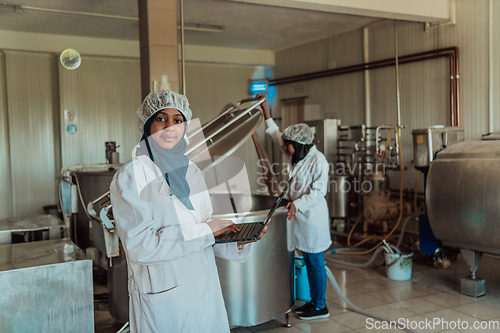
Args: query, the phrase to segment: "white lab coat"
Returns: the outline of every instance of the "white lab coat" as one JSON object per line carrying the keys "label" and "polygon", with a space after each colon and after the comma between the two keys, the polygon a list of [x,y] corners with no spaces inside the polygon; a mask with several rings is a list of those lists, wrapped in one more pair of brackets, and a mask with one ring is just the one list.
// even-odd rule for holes
{"label": "white lab coat", "polygon": [[159,168],[146,156],[135,157],[116,173],[110,186],[111,198],[117,231],[127,257],[128,271],[128,284],[130,299],[130,322],[131,332],[170,332],[174,333],[183,332],[193,333],[204,332],[220,333],[230,331],[214,255],[230,260],[245,261],[249,253],[250,245],[246,245],[242,251],[238,251],[236,243],[220,244],[214,246],[214,237],[207,222],[211,217],[213,210],[207,189],[201,171],[193,162],[189,164],[186,178],[191,189],[190,200],[194,207],[194,211],[188,210],[175,196],[170,194],[170,188]]}
{"label": "white lab coat", "polygon": [[[313,253],[324,252],[331,246],[330,221],[327,202],[325,198],[328,188],[328,181],[329,165],[327,160],[324,155],[313,146],[305,157],[293,167],[289,163],[287,167],[289,178],[294,177],[290,187],[288,197],[295,205],[297,209],[296,215],[292,220],[294,231],[294,235],[295,247],[302,251]],[[266,121],[267,128],[266,132],[271,138],[274,143],[280,146],[284,152],[283,145],[282,134],[276,124],[271,118]]]}

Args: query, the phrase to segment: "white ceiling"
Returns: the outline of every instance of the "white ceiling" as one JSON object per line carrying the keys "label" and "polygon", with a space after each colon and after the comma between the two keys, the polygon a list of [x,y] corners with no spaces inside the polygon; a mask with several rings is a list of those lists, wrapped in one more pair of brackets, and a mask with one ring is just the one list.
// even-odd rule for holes
{"label": "white ceiling", "polygon": [[[359,28],[379,19],[357,16],[259,5],[220,0],[184,0],[184,22],[203,24],[219,25],[225,27],[225,32],[221,33],[194,31],[185,31],[186,44],[253,49],[278,50],[301,44],[330,35]],[[58,13],[43,12],[26,9],[21,13],[16,13],[9,9],[0,7],[0,30],[9,30],[93,37],[138,40],[138,21]],[[137,0],[14,0],[3,0],[9,4],[59,10],[102,14],[137,18]]]}

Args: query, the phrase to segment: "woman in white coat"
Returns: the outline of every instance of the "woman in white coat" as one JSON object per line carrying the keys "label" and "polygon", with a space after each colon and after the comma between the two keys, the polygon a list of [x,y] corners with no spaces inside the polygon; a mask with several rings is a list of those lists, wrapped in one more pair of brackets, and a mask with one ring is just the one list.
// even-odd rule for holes
{"label": "woman in white coat", "polygon": [[293,179],[290,185],[288,209],[288,219],[293,222],[295,247],[302,251],[306,265],[312,300],[303,306],[293,311],[298,314],[300,319],[308,320],[328,317],[329,313],[326,304],[326,287],[327,279],[324,256],[323,252],[331,246],[330,221],[327,203],[325,197],[327,193],[329,165],[324,155],[313,145],[314,135],[308,125],[300,124],[288,126],[282,134],[270,115],[265,101],[262,105],[267,127],[266,133],[271,137],[272,141],[283,149],[284,153],[291,157],[291,162],[288,166],[288,176]]}
{"label": "woman in white coat", "polygon": [[162,90],[148,95],[137,112],[139,116],[139,128],[145,134],[136,149],[133,159],[121,167],[112,180],[110,189],[116,228],[127,258],[128,270],[128,284],[130,299],[130,332],[210,332],[217,333],[230,331],[214,255],[230,260],[245,261],[249,253],[250,245],[231,243],[214,245],[214,237],[229,230],[239,231],[232,221],[210,220],[213,210],[202,172],[185,156],[186,148],[185,131],[192,114],[186,97],[171,91]]}

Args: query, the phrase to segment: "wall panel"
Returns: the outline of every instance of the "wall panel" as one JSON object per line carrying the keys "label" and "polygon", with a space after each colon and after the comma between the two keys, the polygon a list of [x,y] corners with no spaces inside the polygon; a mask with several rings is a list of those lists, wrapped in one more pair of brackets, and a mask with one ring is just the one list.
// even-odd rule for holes
{"label": "wall panel", "polygon": [[[140,69],[138,60],[84,56],[82,60],[82,64],[78,70],[68,71],[59,66],[60,93],[61,99],[60,112],[61,122],[62,156],[63,166],[79,163],[85,164],[94,163],[105,163],[105,141],[114,141],[121,147],[116,151],[120,152],[120,162],[124,163],[130,160],[133,147],[138,143],[141,136],[137,126],[138,119],[135,112],[141,103],[140,86]],[[67,128],[69,124],[64,117],[65,110],[76,112],[77,118],[76,124],[77,130],[75,134],[69,134]]]}
{"label": "wall panel", "polygon": [[43,213],[42,206],[56,204],[56,180],[58,172],[56,168],[57,150],[54,132],[54,112],[57,108],[56,57],[52,54],[15,52],[6,52],[6,71],[9,139],[12,174],[12,184],[13,216],[23,216]]}

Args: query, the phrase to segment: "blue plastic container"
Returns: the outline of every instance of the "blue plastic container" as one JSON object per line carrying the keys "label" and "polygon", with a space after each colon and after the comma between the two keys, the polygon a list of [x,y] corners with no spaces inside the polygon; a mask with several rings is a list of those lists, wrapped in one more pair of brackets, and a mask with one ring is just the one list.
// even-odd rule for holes
{"label": "blue plastic container", "polygon": [[307,268],[304,261],[302,256],[300,257],[295,257],[295,289],[294,296],[296,300],[300,300],[308,302],[311,301],[310,289],[309,284],[307,273]]}

